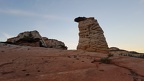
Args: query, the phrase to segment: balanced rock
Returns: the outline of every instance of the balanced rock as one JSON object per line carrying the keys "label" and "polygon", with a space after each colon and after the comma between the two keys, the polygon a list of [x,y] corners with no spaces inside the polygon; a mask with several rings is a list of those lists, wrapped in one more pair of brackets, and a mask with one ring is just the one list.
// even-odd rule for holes
{"label": "balanced rock", "polygon": [[90,18],[82,17],[77,17],[79,18],[75,18],[75,20],[73,21],[78,22],[79,34],[79,42],[77,48],[79,50],[84,50],[92,52],[108,53],[109,52],[107,43],[103,33],[104,33],[102,29],[96,19],[93,18],[95,17],[88,17]]}
{"label": "balanced rock", "polygon": [[7,39],[6,43],[7,42],[8,43],[12,43],[13,44],[26,46],[41,47],[56,48],[59,49],[67,49],[67,48],[64,43],[55,39],[49,39],[45,37],[42,37],[39,33],[38,31],[26,31],[28,32],[23,32],[17,35],[19,36]]}

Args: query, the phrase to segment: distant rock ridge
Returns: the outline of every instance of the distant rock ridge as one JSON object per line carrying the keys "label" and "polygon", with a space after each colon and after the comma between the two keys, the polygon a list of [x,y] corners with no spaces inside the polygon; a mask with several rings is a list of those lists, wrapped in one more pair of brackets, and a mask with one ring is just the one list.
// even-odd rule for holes
{"label": "distant rock ridge", "polygon": [[82,17],[78,17],[73,20],[76,22],[78,22],[79,34],[79,42],[77,48],[79,50],[83,50],[93,52],[107,53],[109,52],[108,47],[108,45],[105,38],[103,33],[104,33],[102,29],[96,19],[93,18],[95,17],[88,17],[90,18]]}
{"label": "distant rock ridge", "polygon": [[18,36],[11,38],[7,39],[7,41],[5,42],[14,44],[19,45],[29,46],[40,47],[45,47],[52,48],[63,49],[67,49],[67,45],[66,47],[65,44],[62,42],[55,39],[49,39],[45,37],[42,37],[39,33],[39,32],[35,30],[33,31],[29,31],[23,32],[19,34],[18,35]]}
{"label": "distant rock ridge", "polygon": [[140,57],[144,57],[144,53],[140,53],[135,51],[129,51],[121,49],[120,49],[117,47],[110,47],[109,50],[110,53],[114,55],[120,55],[127,56],[138,57],[142,58]]}

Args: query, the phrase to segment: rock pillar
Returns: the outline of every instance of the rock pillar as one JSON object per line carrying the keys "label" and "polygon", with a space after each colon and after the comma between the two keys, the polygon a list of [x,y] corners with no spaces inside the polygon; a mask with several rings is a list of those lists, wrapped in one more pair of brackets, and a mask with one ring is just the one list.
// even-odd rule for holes
{"label": "rock pillar", "polygon": [[77,50],[85,50],[91,52],[97,52],[104,53],[108,53],[108,46],[105,38],[103,33],[104,33],[102,29],[96,19],[93,18],[95,17],[88,17],[90,18],[82,17],[77,17],[79,18],[75,18],[75,22],[78,22],[79,34],[79,42],[77,48]]}

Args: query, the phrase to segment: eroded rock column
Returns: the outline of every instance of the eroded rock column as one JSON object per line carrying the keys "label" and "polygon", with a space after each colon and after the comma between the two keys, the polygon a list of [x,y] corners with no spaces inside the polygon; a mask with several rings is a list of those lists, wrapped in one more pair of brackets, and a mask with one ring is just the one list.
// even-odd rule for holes
{"label": "eroded rock column", "polygon": [[88,17],[90,18],[82,17],[77,17],[79,18],[75,18],[75,22],[78,22],[79,34],[79,42],[77,48],[77,50],[85,50],[91,52],[97,52],[104,53],[108,53],[108,46],[105,38],[103,33],[104,33],[102,29],[99,25],[99,24],[96,19],[93,18],[95,17]]}

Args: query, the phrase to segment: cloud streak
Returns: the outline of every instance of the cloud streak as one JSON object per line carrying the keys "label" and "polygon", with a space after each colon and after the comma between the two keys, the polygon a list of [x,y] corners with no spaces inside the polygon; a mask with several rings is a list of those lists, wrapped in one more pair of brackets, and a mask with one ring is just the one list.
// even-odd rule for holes
{"label": "cloud streak", "polygon": [[15,9],[3,10],[0,9],[0,14],[7,14],[12,15],[21,16],[34,17],[40,17],[45,19],[54,20],[68,20],[65,18],[60,16],[47,14],[40,14],[28,11],[19,10]]}

